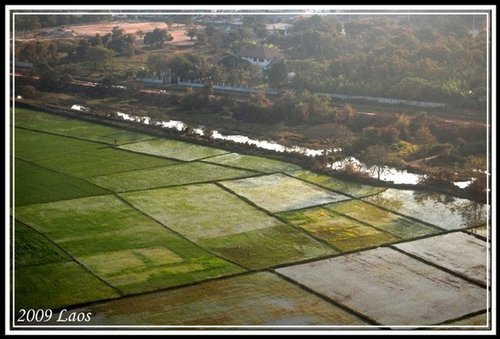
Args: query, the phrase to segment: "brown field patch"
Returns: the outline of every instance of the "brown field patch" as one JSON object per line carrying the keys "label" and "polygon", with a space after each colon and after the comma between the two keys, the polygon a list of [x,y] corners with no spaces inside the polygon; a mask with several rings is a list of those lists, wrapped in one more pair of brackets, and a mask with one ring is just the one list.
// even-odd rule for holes
{"label": "brown field patch", "polygon": [[125,31],[125,33],[135,34],[137,31],[141,30],[145,33],[154,30],[155,28],[166,29],[174,38],[173,43],[179,43],[189,41],[190,39],[186,34],[185,29],[185,25],[179,24],[173,24],[169,30],[167,23],[161,22],[140,22],[118,21],[114,21],[110,22],[105,22],[92,24],[78,25],[65,26],[65,30],[71,30],[79,36],[93,36],[96,34],[104,35],[111,32],[113,28],[117,26]]}

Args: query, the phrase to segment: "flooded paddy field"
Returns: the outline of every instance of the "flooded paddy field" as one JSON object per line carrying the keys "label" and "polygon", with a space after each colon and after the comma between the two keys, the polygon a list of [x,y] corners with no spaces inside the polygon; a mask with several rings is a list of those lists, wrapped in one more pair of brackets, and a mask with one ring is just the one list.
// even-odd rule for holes
{"label": "flooded paddy field", "polygon": [[337,329],[366,329],[430,326],[485,328],[488,313],[490,247],[486,239],[491,228],[488,218],[489,206],[464,199],[435,193],[379,187],[349,182],[312,172],[286,162],[173,140],[29,110],[16,110],[13,162],[14,200],[11,206],[15,308],[46,308],[93,313],[89,325],[203,326],[260,325],[264,326],[315,325]]}

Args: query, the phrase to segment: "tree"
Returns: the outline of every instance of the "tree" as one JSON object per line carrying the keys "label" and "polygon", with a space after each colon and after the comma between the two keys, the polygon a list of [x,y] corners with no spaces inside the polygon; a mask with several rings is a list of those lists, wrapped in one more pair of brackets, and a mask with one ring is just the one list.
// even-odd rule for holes
{"label": "tree", "polygon": [[102,66],[103,65],[109,61],[113,54],[111,51],[103,47],[88,47],[85,52],[84,58],[84,62],[85,61],[91,64],[93,70],[97,70],[98,66]]}
{"label": "tree", "polygon": [[192,28],[188,30],[187,34],[190,38],[190,40],[194,40],[192,39],[198,34],[198,30],[196,28]]}
{"label": "tree", "polygon": [[388,148],[384,145],[371,145],[366,148],[360,155],[360,159],[364,162],[367,167],[372,168],[372,171],[377,174],[377,179],[380,180],[381,175],[384,171],[385,167],[391,162],[388,156]]}
{"label": "tree", "polygon": [[436,145],[437,141],[435,137],[427,127],[421,127],[416,131],[415,136],[415,137],[417,144],[421,145],[422,150],[424,159],[428,156],[430,150]]}
{"label": "tree", "polygon": [[26,32],[32,32],[40,28],[41,26],[39,17],[34,15],[17,15],[15,18],[15,28],[17,32],[23,32],[24,37],[26,37]]}
{"label": "tree", "polygon": [[21,94],[24,98],[31,99],[36,97],[37,93],[36,89],[32,86],[31,85],[27,85],[23,87],[20,92]]}
{"label": "tree", "polygon": [[268,70],[268,75],[269,81],[273,87],[278,88],[282,86],[287,79],[287,70],[286,65],[283,59],[281,59],[276,63],[271,66]]}
{"label": "tree", "polygon": [[165,43],[166,43],[173,40],[173,36],[166,31],[168,30],[156,28],[152,31],[146,33],[143,40],[144,44],[148,45],[155,46],[159,48],[163,47]]}

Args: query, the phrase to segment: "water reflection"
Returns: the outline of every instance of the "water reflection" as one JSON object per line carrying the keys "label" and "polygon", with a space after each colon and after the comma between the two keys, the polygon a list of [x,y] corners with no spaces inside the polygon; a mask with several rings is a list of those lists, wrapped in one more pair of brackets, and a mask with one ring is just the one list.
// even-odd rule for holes
{"label": "water reflection", "polygon": [[487,222],[489,215],[489,209],[487,205],[469,200],[438,193],[430,192],[408,190],[388,189],[380,194],[364,199],[377,205],[402,214],[413,217],[432,224],[444,229],[449,230],[476,226],[484,224]]}
{"label": "water reflection", "polygon": [[[297,153],[305,155],[309,157],[315,157],[340,152],[342,148],[315,149],[299,146],[288,147],[272,141],[254,139],[241,135],[224,135],[215,130],[211,132],[210,137],[214,139],[231,141],[236,143],[252,145],[259,148],[281,153]],[[427,178],[427,175],[411,173],[405,170],[401,170],[391,167],[385,166],[382,170],[379,180],[390,182],[397,184],[405,184],[416,185],[422,180]],[[327,165],[327,167],[337,170],[344,170],[348,165],[353,166],[359,170],[369,174],[372,178],[377,178],[376,167],[368,167],[357,159],[353,157],[348,157],[340,161]],[[202,136],[206,135],[204,128],[200,127],[191,129],[184,122],[176,120],[170,120],[166,121],[157,121],[153,124],[163,128],[174,129],[180,132],[186,132]],[[148,125],[151,124],[152,119],[148,117],[131,115],[123,112],[116,112],[116,116],[125,120]],[[458,187],[463,188],[467,187],[472,182],[468,181],[455,182]]]}

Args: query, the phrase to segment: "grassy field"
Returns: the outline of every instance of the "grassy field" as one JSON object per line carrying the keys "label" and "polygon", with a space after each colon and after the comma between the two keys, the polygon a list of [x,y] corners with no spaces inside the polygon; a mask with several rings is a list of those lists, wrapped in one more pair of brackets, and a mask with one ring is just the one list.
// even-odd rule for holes
{"label": "grassy field", "polygon": [[360,184],[352,182],[344,181],[325,175],[318,174],[307,170],[298,170],[300,171],[291,172],[290,175],[327,188],[356,197],[362,197],[374,194],[379,193],[387,189],[383,187],[372,186]]}
{"label": "grassy field", "polygon": [[203,160],[204,161],[216,164],[221,164],[236,167],[257,171],[263,173],[286,172],[291,172],[300,169],[300,167],[296,165],[272,159],[256,156],[240,154],[236,153],[227,154],[218,156]]}
{"label": "grassy field", "polygon": [[274,174],[270,175],[222,182],[223,185],[240,195],[248,199],[257,205],[272,212],[276,212],[303,208],[348,199],[349,197],[328,191],[311,184],[306,183],[300,180],[292,178],[282,174]]}
{"label": "grassy field", "polygon": [[399,213],[419,219],[447,230],[478,226],[486,223],[487,205],[472,201],[436,193],[405,190],[389,189],[379,194],[365,199],[365,200]]}
{"label": "grassy field", "polygon": [[15,274],[15,309],[36,309],[40,308],[44,309],[67,306],[86,302],[119,297],[120,295],[111,287],[107,285],[86,270],[80,265],[72,261],[59,262],[25,267],[16,267]]}
{"label": "grassy field", "polygon": [[165,186],[180,185],[226,179],[250,176],[256,173],[241,170],[228,168],[216,165],[198,162],[166,166],[114,174],[110,175],[93,177],[91,181],[98,185],[112,190],[116,192],[120,192],[152,188]]}
{"label": "grassy field", "polygon": [[41,131],[49,132],[57,134],[111,144],[117,143],[119,145],[127,143],[150,139],[153,138],[149,135],[108,126],[73,119],[28,109],[16,108],[15,115],[15,126]]}
{"label": "grassy field", "polygon": [[174,140],[157,139],[129,144],[121,146],[120,148],[137,152],[186,161],[190,161],[212,156],[228,153],[226,151],[219,149],[197,145],[185,142]]}
{"label": "grassy field", "polygon": [[364,222],[402,239],[410,239],[421,236],[440,232],[439,229],[423,224],[418,222],[387,211],[369,204],[365,202],[356,200],[345,202],[341,202],[337,204],[333,204],[325,207],[333,211],[346,215],[350,217]]}
{"label": "grassy field", "polygon": [[86,181],[51,171],[19,159],[15,159],[15,205],[21,205],[70,199],[94,195],[109,194],[110,192]]}
{"label": "grassy field", "polygon": [[15,305],[16,311],[22,308],[48,308],[64,306],[107,298],[118,297],[118,293],[86,270],[49,240],[31,228],[16,220],[15,225],[15,262]]}
{"label": "grassy field", "polygon": [[240,268],[213,256],[173,233],[158,223],[140,213],[113,196],[101,196],[19,207],[16,211],[16,217],[37,230],[59,245],[95,274],[113,286],[127,293],[153,290],[158,288],[176,285],[241,271]]}
{"label": "grassy field", "polygon": [[248,204],[214,184],[184,186],[123,194],[122,196],[133,205],[168,227],[180,233],[190,239],[226,258],[251,268],[261,268],[295,260],[308,258],[335,253],[332,249],[322,244]]}
{"label": "grassy field", "polygon": [[[380,188],[347,182],[301,169],[294,164],[125,131],[119,129],[28,110],[16,110],[15,151],[11,157],[15,199],[10,211],[14,220],[11,250],[15,258],[13,276],[14,309],[72,308],[85,302],[76,311],[94,312],[90,325],[332,325],[344,327],[363,325],[360,314],[382,323],[408,323],[414,320],[423,324],[457,319],[484,311],[486,290],[445,272],[450,269],[472,279],[484,271],[486,242],[461,231],[410,242],[414,238],[464,228],[486,236],[486,206],[469,201],[438,194]],[[408,253],[425,258],[428,262],[413,259]],[[457,235],[470,240],[456,242]],[[482,246],[471,247],[472,239]],[[440,247],[441,240],[449,245]]]}
{"label": "grassy field", "polygon": [[54,157],[73,154],[84,151],[93,151],[103,146],[103,144],[87,141],[75,139],[67,137],[54,135],[15,128],[15,139],[14,148],[15,156],[24,160],[33,161],[47,160]]}
{"label": "grassy field", "polygon": [[113,148],[100,148],[100,149],[84,151],[68,155],[63,155],[37,161],[40,165],[54,170],[81,178],[85,178],[116,173],[169,165],[177,163],[173,160],[163,159],[157,157],[129,152]]}
{"label": "grassy field", "polygon": [[67,254],[43,236],[28,226],[16,220],[15,223],[15,263],[17,267],[36,265],[58,262],[68,261],[72,260]]}
{"label": "grassy field", "polygon": [[88,324],[94,325],[125,325],[129,324],[146,325],[248,325],[335,325],[339,326],[358,325],[364,324],[360,319],[282,279],[274,274],[264,272],[246,275],[208,282],[198,285],[175,290],[143,295],[99,304],[76,310],[80,312],[92,312],[99,315]]}
{"label": "grassy field", "polygon": [[294,228],[287,225],[283,225],[275,227],[211,238],[205,238],[198,241],[201,245],[223,256],[252,269],[261,269],[282,264],[339,253],[331,247],[327,246]]}
{"label": "grassy field", "polygon": [[388,233],[366,225],[323,208],[312,208],[303,210],[279,213],[279,215],[291,223],[304,229],[314,235],[329,242],[341,251],[351,251],[381,245],[397,241],[400,239]]}

